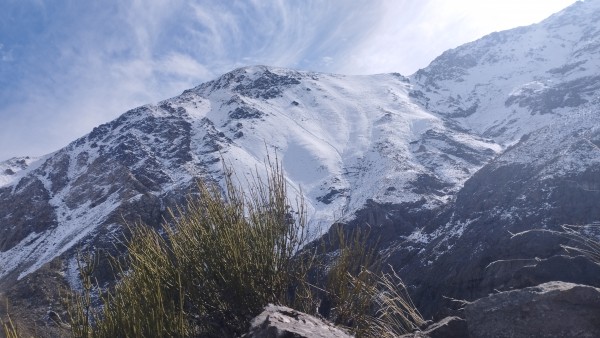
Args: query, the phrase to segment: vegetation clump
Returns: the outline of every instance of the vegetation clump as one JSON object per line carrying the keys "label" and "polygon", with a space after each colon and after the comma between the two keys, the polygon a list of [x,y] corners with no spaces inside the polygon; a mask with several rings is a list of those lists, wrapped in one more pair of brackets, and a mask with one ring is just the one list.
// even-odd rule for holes
{"label": "vegetation clump", "polygon": [[[100,296],[100,306],[94,306],[91,294],[98,291],[92,279],[93,260],[84,260],[80,267],[84,291],[74,299],[70,310],[72,334],[77,337],[237,337],[247,331],[249,323],[269,303],[285,305],[314,315],[325,298],[329,305],[329,320],[347,327],[359,336],[376,336],[389,337],[415,329],[423,320],[410,301],[397,274],[382,274],[374,249],[365,248],[366,237],[357,232],[347,240],[342,234],[338,238],[337,258],[327,266],[323,266],[318,245],[307,246],[310,239],[304,204],[300,199],[293,209],[288,197],[284,175],[280,165],[269,165],[266,182],[255,176],[245,191],[234,184],[232,172],[226,168],[225,193],[218,185],[199,182],[197,195],[189,198],[187,206],[171,213],[175,221],[157,230],[143,226],[135,226],[127,243],[128,253],[125,262],[113,263],[121,278],[114,288]],[[314,280],[315,271],[326,271],[326,278],[318,287]]]}

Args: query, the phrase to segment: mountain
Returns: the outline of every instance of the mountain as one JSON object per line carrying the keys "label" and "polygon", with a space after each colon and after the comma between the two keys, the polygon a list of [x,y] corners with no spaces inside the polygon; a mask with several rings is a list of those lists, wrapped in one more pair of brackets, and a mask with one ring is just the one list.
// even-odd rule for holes
{"label": "mountain", "polygon": [[[303,190],[313,223],[328,225],[338,218],[349,217],[370,199],[381,202],[410,202],[421,208],[433,209],[447,203],[468,177],[501,150],[498,144],[455,128],[408,99],[411,87],[409,80],[399,75],[349,76],[309,73],[260,66],[239,69],[157,105],[148,105],[129,111],[116,120],[94,129],[91,133],[52,155],[31,164],[29,169],[5,184],[0,191],[3,219],[16,227],[4,228],[0,243],[0,277],[18,271],[21,278],[87,238],[105,237],[122,227],[121,217],[133,221],[138,217],[152,226],[162,221],[166,208],[183,202],[182,196],[194,186],[196,178],[222,180],[223,163],[230,165],[241,175],[250,174],[257,168],[263,168],[267,155],[275,154],[282,160],[288,181],[296,194]],[[27,201],[35,201],[35,208],[21,208]]]}
{"label": "mountain", "polygon": [[354,76],[316,73],[261,66],[240,68],[158,104],[135,108],[54,153],[38,158],[15,158],[0,164],[0,290],[39,280],[39,270],[50,265],[72,286],[77,288],[75,252],[81,248],[116,250],[114,243],[127,234],[127,225],[139,221],[154,227],[161,223],[169,208],[181,204],[199,179],[223,182],[223,165],[231,166],[242,178],[255,172],[263,176],[265,158],[276,155],[282,161],[291,196],[304,196],[313,228],[325,230],[338,220],[352,227],[369,225],[380,239],[380,253],[404,277],[424,314],[433,315],[444,303],[444,297],[475,299],[500,289],[521,288],[552,280],[600,285],[600,269],[586,259],[562,255],[560,237],[531,229],[555,229],[562,224],[592,224],[600,221],[600,28],[600,1],[580,1],[540,23],[493,34],[443,53],[426,68],[408,77],[397,74]]}
{"label": "mountain", "polygon": [[538,24],[490,34],[479,40],[445,52],[424,69],[419,70],[413,77],[418,84],[412,95],[430,111],[450,118],[479,135],[491,138],[504,145],[514,142],[522,135],[554,122],[554,117],[568,114],[573,109],[598,100],[597,93],[600,86],[598,70],[600,61],[597,57],[600,47],[600,42],[597,37],[600,29],[597,23],[598,5],[595,1],[581,1]]}
{"label": "mountain", "polygon": [[[416,83],[410,96],[432,113],[481,137],[488,138],[502,146],[502,152],[467,179],[451,203],[432,214],[428,212],[409,213],[400,205],[384,205],[364,212],[361,221],[374,220],[395,231],[397,237],[384,247],[390,261],[414,287],[414,294],[424,312],[430,314],[446,302],[443,297],[474,299],[502,290],[527,287],[553,280],[599,285],[600,277],[598,266],[583,259],[567,257],[559,245],[567,240],[556,235],[534,229],[558,230],[561,224],[598,224],[600,217],[600,68],[600,26],[597,22],[600,12],[600,1],[586,1],[577,3],[538,24],[489,35],[479,40],[446,52],[410,78]],[[389,221],[382,220],[382,212],[402,215]]]}

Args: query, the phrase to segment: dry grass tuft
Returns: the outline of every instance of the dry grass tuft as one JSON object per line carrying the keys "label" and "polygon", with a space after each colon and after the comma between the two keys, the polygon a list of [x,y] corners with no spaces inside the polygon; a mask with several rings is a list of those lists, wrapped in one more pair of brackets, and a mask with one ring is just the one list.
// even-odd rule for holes
{"label": "dry grass tuft", "polygon": [[575,252],[582,254],[600,265],[600,224],[589,224],[587,225],[562,225],[562,230],[561,235],[571,240],[574,243],[571,245],[561,245],[565,250]]}
{"label": "dry grass tuft", "polygon": [[285,305],[315,315],[317,303],[330,303],[328,318],[336,323],[349,327],[359,337],[378,335],[385,337],[410,331],[421,323],[422,319],[408,298],[405,288],[395,273],[383,275],[375,250],[366,246],[366,234],[357,232],[346,238],[343,231],[338,232],[339,256],[328,267],[324,289],[309,283],[309,275],[322,268],[316,258],[318,245],[308,249],[309,236],[303,200],[291,207],[282,170],[279,164],[269,165],[266,183],[256,177],[250,180],[249,189],[244,191],[234,184],[232,171],[226,170],[225,193],[216,185],[199,182],[197,196],[188,199],[187,207],[173,211],[174,225],[165,225],[159,231],[143,226],[135,226],[127,243],[128,255],[125,262],[114,260],[113,266],[121,277],[114,289],[99,296],[101,305],[95,307],[92,295],[102,293],[91,276],[96,262],[93,256],[80,258],[80,271],[85,291],[73,299],[70,312],[72,334],[77,337],[138,337],[142,336],[181,337],[237,337],[246,332],[250,320],[261,312],[268,303]]}
{"label": "dry grass tuft", "polygon": [[5,338],[20,338],[21,336],[18,331],[17,328],[12,321],[9,315],[7,315],[7,320],[6,322],[0,318],[0,324],[2,327],[4,334]]}
{"label": "dry grass tuft", "polygon": [[331,313],[327,316],[335,323],[348,328],[358,337],[395,337],[412,332],[424,323],[424,320],[412,302],[403,282],[391,267],[389,274],[382,271],[381,260],[374,249],[376,245],[371,246],[367,244],[369,236],[367,232],[358,229],[350,233],[349,238],[343,230],[339,229],[335,233],[337,234],[338,256],[328,271],[326,292],[331,303]]}
{"label": "dry grass tuft", "polygon": [[115,289],[102,297],[103,310],[93,310],[90,295],[94,284],[90,279],[89,263],[80,265],[85,292],[75,299],[71,317],[74,336],[80,337],[189,336],[223,337],[240,335],[246,330],[249,319],[258,314],[267,303],[277,303],[293,306],[305,300],[299,296],[309,288],[301,283],[310,267],[310,260],[295,258],[296,253],[309,241],[303,202],[299,202],[296,210],[291,209],[284,178],[279,165],[271,166],[270,175],[264,184],[258,177],[252,181],[251,188],[245,192],[233,184],[231,171],[226,172],[226,194],[222,193],[218,186],[198,182],[198,197],[189,199],[186,208],[171,213],[176,222],[173,226],[165,225],[161,232],[142,226],[134,227],[131,239],[127,242],[128,258],[124,264],[114,263],[115,267],[122,277]]}

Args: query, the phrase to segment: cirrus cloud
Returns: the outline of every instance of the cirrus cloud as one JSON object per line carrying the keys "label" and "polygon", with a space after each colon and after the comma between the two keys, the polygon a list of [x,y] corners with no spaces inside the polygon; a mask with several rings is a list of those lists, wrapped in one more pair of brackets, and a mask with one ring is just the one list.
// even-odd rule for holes
{"label": "cirrus cloud", "polygon": [[535,22],[569,4],[575,0],[520,0],[475,2],[464,0],[452,2],[437,0],[412,1],[404,0],[337,0],[333,1],[237,0],[147,0],[87,2],[72,0],[41,1],[37,0],[6,0],[0,13],[0,79],[0,160],[19,155],[39,155],[55,150],[133,107],[167,98],[240,66],[262,64],[318,71],[363,74],[397,71],[407,75],[424,66],[444,50],[474,39],[492,31]]}

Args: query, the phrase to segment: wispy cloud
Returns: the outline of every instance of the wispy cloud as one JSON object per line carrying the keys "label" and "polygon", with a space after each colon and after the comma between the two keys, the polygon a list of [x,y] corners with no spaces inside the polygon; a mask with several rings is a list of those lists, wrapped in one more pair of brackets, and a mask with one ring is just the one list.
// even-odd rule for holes
{"label": "wispy cloud", "polygon": [[[54,17],[57,22],[38,19],[45,32],[37,36],[25,36],[17,43],[24,57],[24,61],[14,68],[1,72],[6,81],[1,83],[0,92],[0,159],[27,154],[38,155],[54,150],[83,135],[99,124],[110,120],[126,110],[142,104],[167,98],[214,76],[210,71],[193,57],[170,46],[162,50],[160,40],[163,29],[173,17],[174,1],[145,3],[140,1],[128,3],[118,1],[106,6],[86,8],[87,4],[70,6],[66,2],[58,14],[32,3],[29,11],[37,10],[40,18]],[[4,55],[5,46],[0,51]]]}
{"label": "wispy cloud", "polygon": [[446,50],[477,39],[489,33],[537,22],[575,2],[575,0],[547,0],[543,1],[529,0],[478,1],[464,0],[445,1],[441,0],[413,1],[409,0],[384,0],[382,14],[369,38],[358,41],[344,64],[338,70],[345,73],[366,74],[385,72],[398,72],[408,75],[426,66],[437,56]]}
{"label": "wispy cloud", "polygon": [[[193,1],[175,0],[108,0],[100,2],[57,0],[50,5],[36,0],[8,0],[0,13],[0,77],[0,160],[17,155],[47,153],[90,131],[94,126],[112,119],[135,106],[164,99],[240,66],[262,64],[320,71],[364,74],[397,71],[408,74],[425,65],[443,50],[474,39],[495,28],[486,24],[491,21],[487,6],[497,13],[503,11],[513,17],[520,16],[509,11],[519,6],[521,14],[526,3],[541,2],[524,0],[486,1],[486,6],[466,0],[446,1],[373,0],[301,1],[273,0],[197,0]],[[546,0],[545,4],[554,3],[553,12],[575,0]]]}

